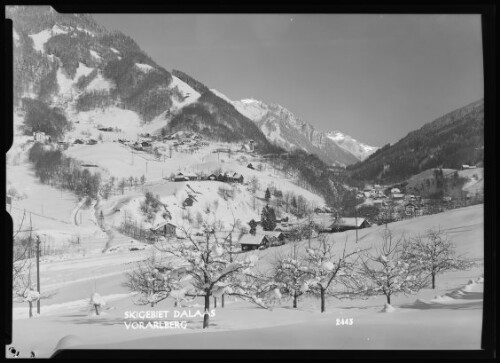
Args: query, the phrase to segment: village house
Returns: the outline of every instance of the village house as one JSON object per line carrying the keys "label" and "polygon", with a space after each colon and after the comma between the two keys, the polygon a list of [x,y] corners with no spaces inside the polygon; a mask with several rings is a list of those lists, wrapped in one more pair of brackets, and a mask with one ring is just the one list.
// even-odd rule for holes
{"label": "village house", "polygon": [[391,190],[391,194],[400,194],[401,192],[399,188],[392,188]]}
{"label": "village house", "polygon": [[285,242],[285,236],[282,232],[276,231],[264,231],[263,234],[259,233],[254,235],[250,234],[246,234],[242,236],[239,243],[242,251],[248,251],[258,249],[263,249],[275,246],[283,245]]}
{"label": "village house", "polygon": [[186,181],[193,181],[197,180],[197,176],[195,174],[191,173],[182,173],[180,172],[174,176],[174,180],[175,182]]}
{"label": "village house", "polygon": [[159,235],[166,237],[175,237],[176,235],[177,227],[173,224],[169,222],[164,222],[157,225],[157,226],[150,229],[154,234]]}
{"label": "village house", "polygon": [[392,195],[392,199],[397,200],[403,200],[404,198],[404,194],[400,193],[393,193]]}
{"label": "village house", "polygon": [[366,228],[370,227],[370,224],[365,218],[345,217],[338,220],[331,224],[330,228],[332,232],[341,232],[349,230],[360,229]]}
{"label": "village house", "polygon": [[331,226],[334,222],[335,220],[335,216],[331,214],[330,214],[320,213],[322,214],[317,214],[313,215],[312,220],[312,222],[316,230],[320,232],[331,232]]}
{"label": "village house", "polygon": [[231,182],[243,183],[244,177],[240,174],[235,172],[232,176],[228,176],[228,181]]}
{"label": "village house", "polygon": [[45,134],[45,132],[33,132],[33,137],[34,141],[35,141],[43,143],[51,142],[51,138],[50,136]]}
{"label": "village house", "polygon": [[414,216],[417,214],[417,210],[420,208],[415,204],[413,203],[409,203],[405,205],[405,214],[408,216]]}

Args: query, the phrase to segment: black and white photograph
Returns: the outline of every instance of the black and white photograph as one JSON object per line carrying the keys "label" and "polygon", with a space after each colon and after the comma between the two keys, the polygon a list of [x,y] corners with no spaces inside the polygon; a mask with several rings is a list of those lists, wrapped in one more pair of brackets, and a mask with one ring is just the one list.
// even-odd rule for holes
{"label": "black and white photograph", "polygon": [[485,276],[485,92],[483,26],[481,14],[215,13],[66,13],[49,6],[5,6],[5,18],[12,20],[13,141],[6,155],[6,209],[12,220],[12,316],[12,342],[5,347],[6,358],[51,358],[60,350],[201,350],[482,350]]}

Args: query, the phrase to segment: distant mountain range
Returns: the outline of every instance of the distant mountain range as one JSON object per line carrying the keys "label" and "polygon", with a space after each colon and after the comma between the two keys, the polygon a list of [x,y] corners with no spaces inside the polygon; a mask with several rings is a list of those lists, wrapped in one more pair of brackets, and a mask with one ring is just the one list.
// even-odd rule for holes
{"label": "distant mountain range", "polygon": [[484,98],[451,112],[425,125],[417,130],[413,131],[393,145],[387,144],[378,150],[363,161],[347,167],[352,180],[381,181],[401,181],[410,176],[414,175],[431,168],[443,168],[460,169],[463,164],[473,165],[482,164],[484,157]]}
{"label": "distant mountain range", "polygon": [[[317,173],[333,165],[347,165],[350,177],[360,180],[398,180],[433,167],[457,168],[462,164],[475,164],[483,160],[484,148],[484,104],[481,100],[450,113],[412,132],[395,144],[379,148],[367,145],[339,131],[324,132],[299,118],[283,106],[251,99],[234,100],[207,86],[180,70],[167,71],[143,52],[133,39],[119,32],[112,32],[97,24],[89,14],[60,14],[47,6],[7,6],[5,15],[14,21],[14,101],[18,109],[29,103],[21,101],[27,97],[62,110],[70,120],[72,115],[82,112],[107,109],[113,107],[132,111],[145,123],[153,124],[166,133],[181,130],[192,130],[212,139],[238,143],[254,139],[257,153],[279,153],[292,150],[305,161],[308,153],[314,155],[325,165],[315,165]],[[306,166],[301,166],[303,174],[308,172]]]}
{"label": "distant mountain range", "polygon": [[351,137],[338,131],[327,133],[316,129],[310,124],[300,119],[283,106],[276,104],[267,104],[262,101],[251,99],[246,99],[233,101],[219,91],[212,89],[213,93],[231,103],[239,112],[255,122],[268,139],[287,150],[300,149],[316,155],[321,159],[328,164],[347,165],[352,164],[364,159],[369,155],[377,150],[377,147],[369,146],[359,142]]}

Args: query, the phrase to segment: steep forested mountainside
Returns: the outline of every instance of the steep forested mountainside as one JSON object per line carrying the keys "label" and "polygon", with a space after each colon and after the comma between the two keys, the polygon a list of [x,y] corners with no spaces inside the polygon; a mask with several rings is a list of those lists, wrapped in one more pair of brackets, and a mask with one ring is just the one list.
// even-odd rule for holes
{"label": "steep forested mountainside", "polygon": [[435,120],[412,132],[393,145],[386,145],[370,156],[364,161],[348,167],[351,179],[372,181],[376,180],[387,181],[399,181],[427,169],[439,167],[457,169],[464,164],[474,165],[483,161],[484,155],[484,100],[482,99],[447,114]]}
{"label": "steep forested mountainside", "polygon": [[[120,129],[139,120],[144,123],[152,123],[164,133],[186,130],[196,131],[208,139],[240,143],[254,140],[256,154],[283,154],[285,150],[268,139],[255,123],[236,109],[232,103],[212,92],[207,86],[180,70],[167,71],[144,52],[134,40],[119,32],[111,32],[96,23],[90,15],[70,14],[59,14],[49,7],[14,6],[6,8],[6,15],[13,20],[14,34],[14,97],[16,108],[25,112],[24,126],[26,134],[32,131],[47,131],[51,136],[58,138],[71,129],[73,120],[79,119],[82,114],[97,125],[105,115],[107,122]],[[332,200],[337,200],[345,190],[343,184],[328,171],[329,164],[306,152],[296,152],[293,157],[282,162],[282,167],[288,169],[310,188]]]}

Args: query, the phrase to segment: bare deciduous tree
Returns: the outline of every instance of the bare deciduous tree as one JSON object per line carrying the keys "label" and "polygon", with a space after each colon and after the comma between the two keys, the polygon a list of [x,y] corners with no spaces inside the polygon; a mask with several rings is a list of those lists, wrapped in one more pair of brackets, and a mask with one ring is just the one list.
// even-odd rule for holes
{"label": "bare deciduous tree", "polygon": [[290,251],[285,254],[278,254],[273,262],[273,278],[282,292],[293,299],[293,308],[297,308],[298,299],[304,292],[302,289],[303,284],[306,277],[306,266],[300,253],[298,245],[294,243],[290,245]]}
{"label": "bare deciduous tree", "polygon": [[434,290],[435,282],[437,275],[446,271],[459,270],[463,270],[471,268],[474,264],[474,262],[461,256],[457,256],[455,246],[445,233],[439,228],[434,228],[427,231],[423,236],[419,235],[414,237],[409,240],[406,246],[406,258],[427,274],[426,278],[431,277],[431,285]]}
{"label": "bare deciduous tree", "polygon": [[234,258],[230,250],[228,240],[235,231],[235,222],[229,231],[225,230],[223,224],[214,219],[212,223],[205,221],[203,234],[199,236],[183,226],[178,226],[185,238],[176,240],[175,243],[167,243],[163,246],[156,246],[159,251],[170,257],[171,267],[184,269],[182,276],[178,275],[166,274],[167,280],[165,284],[165,273],[157,272],[151,264],[138,269],[129,276],[129,286],[133,291],[137,291],[149,302],[168,297],[173,291],[182,278],[185,283],[189,284],[186,291],[191,295],[204,297],[204,305],[205,311],[203,323],[203,328],[209,328],[210,297],[216,294],[224,294],[226,291],[244,296],[251,296],[251,292],[247,292],[241,281],[234,278],[237,274],[250,274],[256,258]]}
{"label": "bare deciduous tree", "polygon": [[357,294],[361,286],[360,280],[355,268],[360,255],[363,251],[358,248],[352,252],[347,252],[347,238],[341,252],[335,254],[334,247],[335,243],[325,235],[320,235],[316,244],[311,247],[306,249],[306,253],[304,259],[306,263],[305,271],[307,276],[303,287],[303,291],[312,293],[320,296],[321,304],[321,312],[325,312],[325,301],[326,295],[334,296],[339,298],[344,297],[348,297],[353,294]]}
{"label": "bare deciduous tree", "polygon": [[386,296],[387,304],[391,304],[391,297],[398,293],[416,293],[422,286],[422,280],[420,271],[416,269],[406,257],[405,245],[403,236],[397,239],[393,238],[392,232],[387,229],[382,232],[383,243],[374,253],[366,254],[362,260],[361,273],[366,280],[367,284],[364,292],[368,295],[382,295]]}

